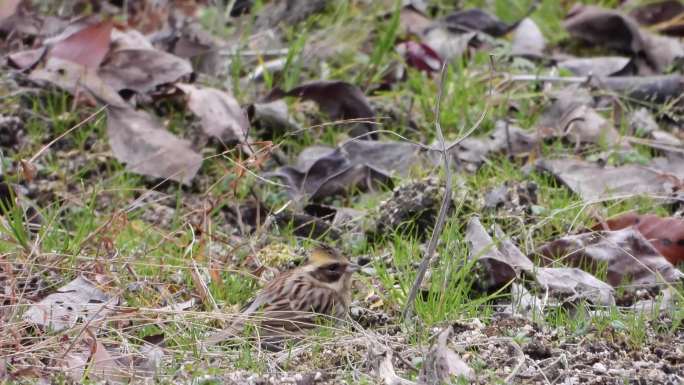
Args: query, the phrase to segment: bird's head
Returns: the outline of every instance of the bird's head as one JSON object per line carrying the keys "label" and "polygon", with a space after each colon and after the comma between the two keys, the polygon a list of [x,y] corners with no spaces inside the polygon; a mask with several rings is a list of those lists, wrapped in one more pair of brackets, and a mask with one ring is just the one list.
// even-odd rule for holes
{"label": "bird's head", "polygon": [[356,264],[350,262],[342,253],[330,246],[326,245],[318,245],[311,252],[308,263],[312,274],[318,279],[324,282],[334,282],[346,275],[350,275],[361,268]]}

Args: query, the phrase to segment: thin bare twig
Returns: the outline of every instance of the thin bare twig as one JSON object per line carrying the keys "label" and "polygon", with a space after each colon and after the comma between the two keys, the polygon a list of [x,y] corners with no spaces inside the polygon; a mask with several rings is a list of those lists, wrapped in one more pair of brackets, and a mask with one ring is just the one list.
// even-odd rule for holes
{"label": "thin bare twig", "polygon": [[440,122],[441,102],[444,90],[446,79],[446,71],[447,65],[445,62],[442,66],[438,93],[435,108],[435,126],[437,137],[441,147],[441,151],[445,172],[445,190],[443,199],[440,208],[437,220],[430,239],[427,250],[421,262],[417,275],[410,292],[402,314],[402,319],[407,320],[412,316],[413,304],[431,261],[446,221],[446,217],[451,199],[452,178],[450,164],[450,158],[442,131]]}

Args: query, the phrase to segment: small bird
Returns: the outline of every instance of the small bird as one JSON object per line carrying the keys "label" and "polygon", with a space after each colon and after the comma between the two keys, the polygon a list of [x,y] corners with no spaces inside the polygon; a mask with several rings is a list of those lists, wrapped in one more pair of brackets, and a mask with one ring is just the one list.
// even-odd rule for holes
{"label": "small bird", "polygon": [[205,342],[206,345],[211,345],[240,334],[246,322],[253,322],[258,329],[261,337],[275,337],[300,334],[304,331],[312,329],[316,326],[316,318],[322,315],[340,320],[347,314],[351,300],[351,285],[353,273],[359,270],[359,266],[351,262],[337,250],[327,245],[319,245],[312,250],[306,264],[295,269],[279,274],[258,293],[251,302],[246,305],[237,318],[228,329],[208,338]]}

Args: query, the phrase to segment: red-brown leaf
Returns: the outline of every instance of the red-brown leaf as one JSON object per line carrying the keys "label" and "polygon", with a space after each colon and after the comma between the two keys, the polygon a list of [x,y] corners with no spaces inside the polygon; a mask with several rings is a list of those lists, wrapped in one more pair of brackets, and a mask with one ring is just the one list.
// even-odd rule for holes
{"label": "red-brown leaf", "polygon": [[86,67],[97,68],[102,62],[109,49],[113,25],[112,21],[103,21],[86,27],[54,45],[49,54],[52,57],[56,57],[71,61],[82,65]]}
{"label": "red-brown leaf", "polygon": [[[677,264],[684,261],[684,220],[673,218],[665,218],[650,214],[641,215],[634,213],[628,213],[607,220],[606,224],[609,230],[619,230],[635,225],[637,229],[670,263]],[[602,230],[602,224],[594,226],[594,230]]]}

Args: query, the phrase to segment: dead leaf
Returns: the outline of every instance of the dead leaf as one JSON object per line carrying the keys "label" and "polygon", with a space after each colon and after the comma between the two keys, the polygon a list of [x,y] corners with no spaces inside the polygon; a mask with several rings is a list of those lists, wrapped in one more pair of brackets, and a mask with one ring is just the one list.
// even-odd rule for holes
{"label": "dead leaf", "polygon": [[571,36],[584,40],[597,45],[601,45],[624,52],[628,52],[636,54],[643,52],[644,46],[638,24],[632,19],[617,11],[605,9],[597,6],[577,4],[570,10],[564,23],[564,26]]}
{"label": "dead leaf", "polygon": [[684,278],[684,274],[676,268],[669,262],[634,228],[626,228],[621,230],[569,235],[550,242],[542,246],[537,252],[549,262],[558,259],[575,266],[583,266],[593,269],[598,269],[600,264],[607,264],[607,282],[615,287],[625,284],[630,284],[643,287],[664,282],[675,282]]}
{"label": "dead leaf", "polygon": [[87,92],[91,94],[100,101],[109,105],[123,108],[127,105],[117,92],[104,82],[97,74],[95,68],[89,68],[73,62],[54,57],[50,57],[43,67],[37,68],[29,74],[29,78],[35,81],[47,81],[74,95],[80,92]]}
{"label": "dead leaf", "polygon": [[283,167],[265,176],[278,178],[290,188],[290,193],[298,200],[304,202],[308,199],[317,200],[325,197],[343,193],[351,188],[356,187],[364,189],[371,187],[373,182],[385,182],[395,175],[406,175],[412,165],[420,160],[418,147],[410,143],[389,141],[383,142],[356,140],[350,140],[336,149],[320,146],[310,147],[301,152],[296,165]]}
{"label": "dead leaf", "polygon": [[680,98],[684,91],[684,76],[674,74],[672,75],[646,76],[628,76],[595,78],[592,83],[598,88],[609,90],[629,97],[638,101],[642,101],[661,104],[676,100],[675,106],[680,108],[684,106],[684,101]]}
{"label": "dead leaf", "polygon": [[681,15],[684,14],[684,5],[681,1],[675,0],[658,1],[643,3],[636,7],[630,12],[630,16],[637,20],[640,24],[652,26],[655,25],[655,30],[668,35],[684,36],[684,25],[681,21]]}
{"label": "dead leaf", "polygon": [[187,95],[188,103],[188,108],[196,115],[200,117],[203,129],[206,134],[217,138],[226,143],[232,143],[237,142],[241,143],[246,142],[249,128],[249,123],[245,112],[240,106],[233,96],[225,92],[211,88],[203,88],[190,84],[176,84],[175,86],[181,90]]}
{"label": "dead leaf", "polygon": [[538,131],[543,138],[559,137],[566,138],[578,147],[582,143],[590,143],[595,144],[604,143],[610,145],[620,144],[624,147],[629,147],[628,143],[622,142],[619,133],[613,124],[591,107],[593,100],[586,92],[575,92],[575,86],[558,91],[553,97],[554,101],[542,114],[537,124]]}
{"label": "dead leaf", "polygon": [[608,305],[614,303],[613,290],[609,285],[601,281],[589,273],[577,268],[541,268],[534,266],[530,259],[521,252],[503,232],[499,227],[495,227],[495,233],[499,242],[497,246],[475,216],[469,221],[466,235],[466,239],[471,246],[470,258],[479,258],[478,261],[486,261],[487,284],[482,288],[489,289],[495,289],[513,280],[523,272],[534,279],[538,285],[555,297],[563,297],[564,301],[576,301],[580,299],[589,299],[592,303]]}
{"label": "dead leaf", "polygon": [[[355,123],[350,130],[351,136],[359,136],[372,131],[375,118],[375,114],[366,97],[361,90],[361,89],[354,85],[343,81],[315,81],[303,84],[286,92],[277,88],[273,90],[266,98],[267,101],[272,101],[287,96],[291,96],[316,102],[321,110],[333,119],[338,120],[345,120],[350,119],[365,120],[361,123]],[[378,136],[371,134],[372,139]]]}
{"label": "dead leaf", "polygon": [[392,361],[393,352],[390,349],[376,343],[369,343],[367,357],[368,364],[374,372],[375,376],[381,380],[386,385],[415,385],[415,382],[401,378],[396,373]]}
{"label": "dead leaf", "polygon": [[535,134],[527,132],[519,127],[504,121],[497,121],[495,124],[495,130],[485,137],[469,137],[462,141],[449,152],[454,156],[456,165],[462,165],[469,171],[475,171],[483,163],[487,160],[487,157],[498,153],[504,153],[510,156],[526,153],[532,150],[537,143],[537,139]]}
{"label": "dead leaf", "polygon": [[523,284],[513,283],[511,286],[511,304],[506,306],[503,312],[512,315],[519,315],[531,321],[537,321],[545,319],[543,311],[544,305],[542,300],[531,293]]}
{"label": "dead leaf", "polygon": [[166,130],[159,121],[152,116],[142,111],[138,111],[130,108],[108,108],[107,130],[111,147],[115,157],[121,162],[126,164],[128,171],[159,178],[166,178],[187,184],[194,178],[202,163],[202,157],[192,149],[189,142],[178,138]]}
{"label": "dead leaf", "polygon": [[540,160],[537,164],[538,169],[552,174],[561,182],[587,202],[591,202],[603,198],[624,195],[654,194],[658,195],[669,194],[675,186],[680,186],[682,182],[673,175],[647,166],[631,165],[625,165],[616,167],[608,166],[603,166],[577,159],[556,159],[552,160]]}
{"label": "dead leaf", "polygon": [[578,300],[584,299],[588,300],[594,304],[608,306],[615,305],[613,288],[593,275],[585,271],[578,268],[568,268],[560,267],[558,268],[539,268],[535,269],[534,274],[535,279],[540,286],[544,289],[549,290],[552,295],[566,297],[564,301],[574,302]]}
{"label": "dead leaf", "polygon": [[623,52],[631,53],[642,69],[642,74],[659,73],[663,72],[676,58],[684,55],[684,50],[679,43],[666,37],[658,36],[641,30],[635,20],[617,11],[590,5],[576,5],[571,9],[564,24],[571,36],[587,41],[593,44],[600,45]]}
{"label": "dead leaf", "polygon": [[436,27],[430,28],[424,33],[423,42],[430,47],[445,61],[450,61],[456,58],[460,57],[466,53],[469,47],[476,47],[480,45],[480,37],[478,32],[469,32],[461,34],[456,34],[449,31],[445,28]]}
{"label": "dead leaf", "polygon": [[533,269],[534,265],[524,254],[509,251],[502,253],[494,241],[489,235],[480,222],[478,217],[474,216],[468,222],[465,238],[469,245],[469,259],[475,259],[482,267],[486,276],[481,279],[479,284],[487,291],[500,288],[516,278],[521,272]]}
{"label": "dead leaf", "polygon": [[58,332],[73,327],[80,320],[84,322],[103,319],[112,312],[106,306],[118,305],[118,299],[110,295],[82,276],[78,277],[61,288],[55,293],[49,295],[37,303],[31,305],[24,315],[24,319],[33,324]]}
{"label": "dead leaf", "polygon": [[660,253],[672,264],[677,264],[684,261],[684,220],[677,218],[664,218],[651,214],[641,215],[634,213],[628,213],[606,220],[607,229],[599,225],[594,226],[593,230],[620,230],[634,226],[656,249]]}
{"label": "dead leaf", "polygon": [[191,64],[187,60],[168,53],[157,50],[141,49],[122,49],[111,53],[99,69],[98,74],[108,85],[118,91],[125,90],[131,90],[143,94],[150,92],[160,85],[175,82],[193,72]]}
{"label": "dead leaf", "polygon": [[442,64],[442,59],[431,47],[425,44],[408,40],[397,45],[396,48],[397,52],[404,57],[406,64],[419,70],[431,73],[440,71]]}
{"label": "dead leaf", "polygon": [[403,34],[420,36],[433,22],[421,11],[412,6],[403,6],[400,12],[400,28],[403,32]]}
{"label": "dead leaf", "polygon": [[21,3],[21,0],[4,0],[0,5],[0,24],[13,15],[14,15],[17,10],[18,5]]}
{"label": "dead leaf", "polygon": [[614,76],[634,74],[636,69],[631,65],[632,62],[630,58],[618,56],[607,56],[607,57],[573,58],[560,61],[557,65],[560,68],[568,70],[578,76]]}
{"label": "dead leaf", "polygon": [[22,70],[28,70],[32,69],[39,64],[45,55],[48,50],[44,47],[40,47],[42,48],[33,49],[11,53],[7,56],[8,64],[13,67]]}
{"label": "dead leaf", "polygon": [[473,8],[455,12],[444,18],[444,23],[449,29],[460,33],[476,31],[480,31],[495,37],[503,36],[516,27],[517,23],[510,25],[503,22],[491,14],[478,8]]}
{"label": "dead leaf", "polygon": [[105,21],[88,26],[55,43],[49,50],[48,56],[64,59],[81,65],[87,68],[97,68],[102,62],[109,49],[113,25],[112,21]]}
{"label": "dead leaf", "polygon": [[545,38],[536,23],[531,18],[525,18],[517,26],[514,31],[511,46],[511,51],[512,55],[535,58],[539,58],[543,57],[546,44]]}
{"label": "dead leaf", "polygon": [[438,335],[436,343],[432,346],[427,354],[419,375],[419,384],[423,384],[427,385],[452,383],[458,379],[464,379],[468,380],[472,379],[474,375],[474,371],[461,359],[459,355],[446,345],[452,333],[452,327],[448,326]]}

